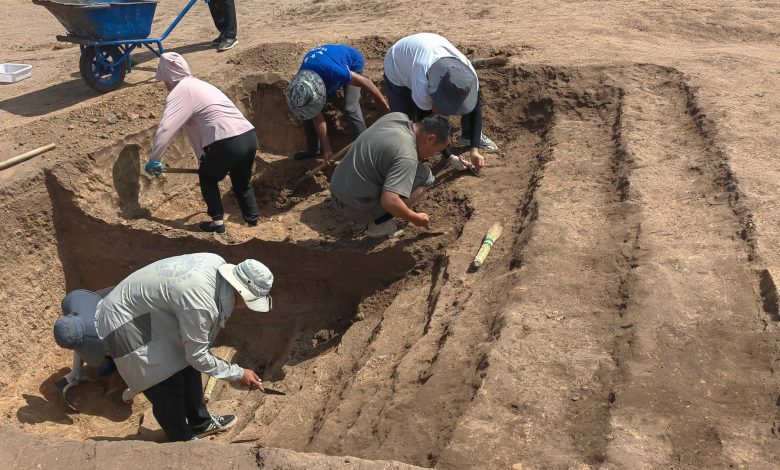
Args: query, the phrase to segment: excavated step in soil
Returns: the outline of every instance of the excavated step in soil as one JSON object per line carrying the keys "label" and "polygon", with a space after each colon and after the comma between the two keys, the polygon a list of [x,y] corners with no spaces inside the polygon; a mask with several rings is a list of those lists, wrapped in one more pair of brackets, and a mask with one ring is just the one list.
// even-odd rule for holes
{"label": "excavated step in soil", "polygon": [[[237,462],[267,447],[441,468],[568,468],[580,466],[769,466],[779,458],[774,439],[778,382],[771,369],[777,353],[777,296],[772,271],[761,266],[749,214],[710,124],[698,107],[695,93],[676,70],[648,65],[584,67],[513,66],[479,71],[487,134],[501,147],[479,177],[454,172],[439,161],[431,162],[438,181],[420,208],[431,215],[432,233],[408,226],[398,240],[375,241],[353,236],[347,223],[331,209],[325,174],[294,187],[295,179],[316,164],[288,158],[303,145],[302,130],[287,114],[283,90],[307,44],[265,45],[234,58],[248,74],[223,86],[256,126],[260,145],[253,182],[263,215],[258,228],[244,226],[226,181],[227,236],[197,233],[197,223],[206,219],[195,174],[171,174],[152,179],[141,172],[155,127],[144,128],[0,190],[8,229],[0,256],[8,275],[0,294],[0,322],[7,339],[0,347],[0,423],[29,433],[78,440],[159,440],[162,436],[142,395],[129,406],[120,401],[116,382],[88,384],[79,393],[80,414],[67,411],[52,383],[66,373],[70,356],[53,343],[50,331],[64,293],[74,288],[105,288],[153,260],[188,252],[211,251],[235,262],[252,256],[266,263],[275,274],[273,313],[236,312],[217,342],[237,349],[236,363],[257,369],[269,386],[287,394],[273,397],[225,385],[209,405],[212,411],[237,413],[240,424],[208,443],[216,449],[229,443]],[[486,231],[496,221],[505,228],[482,269],[469,266]],[[389,39],[360,39],[370,77],[381,77],[381,58]],[[186,141],[178,139],[165,156],[167,166],[196,167]],[[337,148],[348,142],[336,105],[328,109]],[[73,452],[113,452],[104,444],[56,441]],[[364,111],[370,123],[379,113],[367,97]],[[30,436],[29,449],[46,449],[39,437]],[[311,468],[339,463],[317,459]]]}

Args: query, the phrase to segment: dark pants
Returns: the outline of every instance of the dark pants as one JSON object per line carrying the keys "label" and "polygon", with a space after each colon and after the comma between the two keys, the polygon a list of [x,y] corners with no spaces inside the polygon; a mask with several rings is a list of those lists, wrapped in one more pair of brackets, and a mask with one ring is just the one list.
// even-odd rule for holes
{"label": "dark pants", "polygon": [[203,387],[200,372],[189,366],[165,380],[151,387],[143,392],[146,397],[152,404],[155,418],[171,442],[192,440],[194,434],[193,428],[203,428],[208,424],[211,418],[206,406],[203,395]]}
{"label": "dark pants", "polygon": [[210,0],[209,4],[209,8],[215,25],[223,37],[228,38],[237,38],[237,25],[235,8],[235,4],[234,0]]}
{"label": "dark pants", "polygon": [[389,105],[392,112],[401,112],[407,115],[412,122],[417,122],[431,114],[430,110],[426,111],[417,107],[412,97],[412,93],[410,89],[406,87],[393,84],[385,74],[384,79]]}
{"label": "dark pants", "polygon": [[[361,87],[347,85],[344,89],[345,102],[344,111],[346,115],[348,126],[353,139],[366,130],[366,126],[360,104]],[[305,120],[303,124],[307,145],[306,151],[310,154],[315,155],[320,153],[319,139],[314,125],[313,120]]]}
{"label": "dark pants", "polygon": [[255,198],[254,190],[250,183],[257,145],[255,130],[251,130],[241,135],[217,141],[207,146],[199,168],[199,175],[201,191],[208,208],[207,213],[214,220],[223,219],[224,213],[218,183],[228,175],[230,176],[234,193],[245,221],[251,224],[256,223],[259,217],[259,213]]}
{"label": "dark pants", "polygon": [[[410,89],[406,87],[393,84],[385,74],[384,79],[388,95],[388,99],[391,112],[401,112],[407,115],[413,122],[417,122],[432,114],[431,110],[423,110],[417,107],[412,97],[412,93]],[[478,139],[481,134],[481,112],[477,117],[480,121],[480,133],[475,138],[474,120],[473,113],[469,113],[461,116],[461,134],[471,140]],[[479,110],[481,106],[481,100],[479,97],[475,109]],[[446,148],[443,154],[448,155],[450,150]]]}

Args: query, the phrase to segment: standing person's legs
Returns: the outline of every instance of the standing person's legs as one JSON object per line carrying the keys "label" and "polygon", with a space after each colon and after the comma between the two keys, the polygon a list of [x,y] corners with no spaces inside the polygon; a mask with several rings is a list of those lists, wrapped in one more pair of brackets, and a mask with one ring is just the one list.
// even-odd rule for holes
{"label": "standing person's legs", "polygon": [[250,183],[256,150],[256,135],[254,129],[240,135],[217,141],[208,146],[199,170],[199,175],[201,183],[201,191],[208,207],[208,213],[214,221],[223,220],[224,212],[219,191],[218,182],[230,174],[234,191],[245,220],[251,225],[255,225],[259,216],[259,211],[257,207],[253,188]]}
{"label": "standing person's legs", "polygon": [[360,102],[361,88],[353,85],[348,85],[344,88],[345,104],[345,112],[347,120],[353,139],[366,130],[366,126],[362,112]]}
{"label": "standing person's legs", "polygon": [[210,12],[216,28],[217,28],[220,33],[220,36],[223,36],[223,31],[225,28],[225,17],[223,5],[223,0],[211,0],[208,4]]}
{"label": "standing person's legs", "polygon": [[191,429],[195,430],[206,427],[212,420],[211,416],[208,411],[204,398],[203,389],[203,385],[200,372],[190,366],[178,373],[182,375],[184,387],[184,406],[188,424]]}
{"label": "standing person's legs", "polygon": [[229,172],[235,196],[241,210],[244,220],[251,226],[256,226],[259,218],[259,213],[253,188],[251,184],[251,179],[255,158],[257,144],[255,131],[253,130],[231,139],[231,152],[242,157],[234,167]]}
{"label": "standing person's legs", "polygon": [[223,7],[222,9],[223,13],[223,24],[224,28],[221,32],[225,38],[234,39],[237,37],[237,24],[235,6],[235,0],[221,0]]}
{"label": "standing person's legs", "polygon": [[225,155],[219,152],[217,142],[207,146],[206,152],[203,157],[198,172],[202,196],[207,206],[207,214],[214,220],[222,220],[224,215],[218,183],[227,176],[230,166]]}
{"label": "standing person's legs", "polygon": [[303,154],[296,154],[296,158],[298,160],[312,157],[321,154],[319,139],[312,119],[303,121],[303,126],[306,142],[306,149]]}
{"label": "standing person's legs", "polygon": [[146,397],[152,404],[153,414],[170,442],[191,440],[194,436],[193,430],[187,421],[189,417],[187,385],[185,379],[184,370],[178,372],[167,379],[151,387],[143,392]]}

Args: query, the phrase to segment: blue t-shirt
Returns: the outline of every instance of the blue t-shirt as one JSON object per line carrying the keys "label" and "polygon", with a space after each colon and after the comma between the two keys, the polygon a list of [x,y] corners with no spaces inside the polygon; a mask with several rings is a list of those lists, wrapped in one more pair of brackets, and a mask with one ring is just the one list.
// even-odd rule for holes
{"label": "blue t-shirt", "polygon": [[339,89],[348,84],[351,79],[351,72],[362,73],[365,63],[363,56],[354,48],[344,45],[327,44],[313,49],[306,53],[300,70],[309,70],[318,74],[322,79],[326,88],[326,93],[329,97],[335,94]]}

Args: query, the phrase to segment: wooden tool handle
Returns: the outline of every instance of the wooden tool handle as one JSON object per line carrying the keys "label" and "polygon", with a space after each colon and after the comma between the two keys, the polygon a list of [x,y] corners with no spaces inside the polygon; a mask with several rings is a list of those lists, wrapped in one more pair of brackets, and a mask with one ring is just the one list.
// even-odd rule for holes
{"label": "wooden tool handle", "polygon": [[[329,164],[325,162],[323,162],[318,165],[312,169],[308,171],[300,178],[299,177],[298,183],[303,181],[312,176],[318,172],[324,170]],[[346,154],[351,146],[351,142],[343,148],[330,159],[330,162],[336,162],[341,160]]]}
{"label": "wooden tool handle", "polygon": [[[344,157],[351,146],[351,143],[350,143],[333,156],[330,160],[330,162],[335,162],[339,161]],[[305,175],[309,177],[326,168],[330,164],[326,162],[322,162],[314,168],[308,171]]]}
{"label": "wooden tool handle", "polygon": [[199,170],[194,168],[177,168],[165,167],[163,172],[165,173],[186,174],[196,174],[200,171]]}
{"label": "wooden tool handle", "polygon": [[0,171],[10,167],[22,162],[53,149],[57,146],[55,145],[57,144],[51,143],[50,144],[37,148],[33,150],[9,159],[1,163],[0,164]]}
{"label": "wooden tool handle", "polygon": [[471,61],[472,65],[476,68],[486,67],[493,66],[502,66],[507,64],[509,60],[507,56],[503,55],[493,56],[494,57],[476,59]]}

